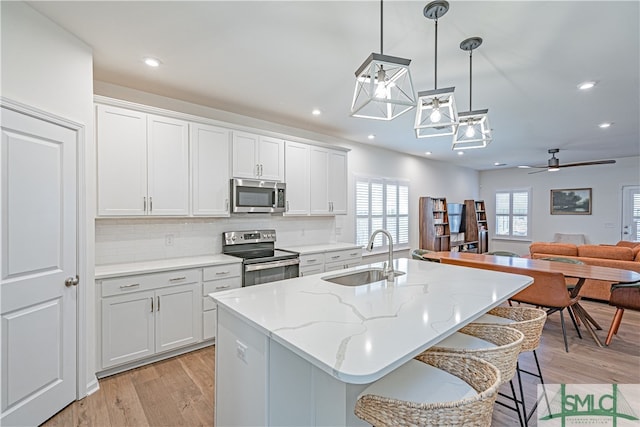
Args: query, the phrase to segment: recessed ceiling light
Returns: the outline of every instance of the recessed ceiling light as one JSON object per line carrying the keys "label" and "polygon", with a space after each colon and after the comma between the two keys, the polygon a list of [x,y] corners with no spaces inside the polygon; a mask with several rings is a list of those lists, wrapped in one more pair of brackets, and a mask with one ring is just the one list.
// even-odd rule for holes
{"label": "recessed ceiling light", "polygon": [[161,61],[155,58],[150,57],[146,57],[145,59],[144,57],[144,63],[149,66],[152,67],[159,67],[161,63]]}
{"label": "recessed ceiling light", "polygon": [[517,168],[527,169],[531,168],[531,166],[525,165],[518,165]]}
{"label": "recessed ceiling light", "polygon": [[426,153],[425,151],[425,155],[429,156],[430,155],[433,153],[431,151],[427,151]]}
{"label": "recessed ceiling light", "polygon": [[593,88],[596,84],[596,82],[594,81],[587,81],[579,84],[578,87],[581,90],[587,90]]}
{"label": "recessed ceiling light", "polygon": [[460,156],[464,155],[464,152],[463,151],[459,151],[458,150],[457,155]]}
{"label": "recessed ceiling light", "polygon": [[366,137],[370,140],[371,140],[375,139],[375,135],[374,134],[370,134]]}
{"label": "recessed ceiling light", "polygon": [[316,108],[312,110],[312,115],[317,116],[321,115],[321,110],[320,110]]}
{"label": "recessed ceiling light", "polygon": [[496,162],[495,161],[493,165],[496,166],[505,166],[506,164],[507,163]]}
{"label": "recessed ceiling light", "polygon": [[608,122],[604,122],[598,125],[599,127],[605,129],[603,128],[608,128],[614,123]]}

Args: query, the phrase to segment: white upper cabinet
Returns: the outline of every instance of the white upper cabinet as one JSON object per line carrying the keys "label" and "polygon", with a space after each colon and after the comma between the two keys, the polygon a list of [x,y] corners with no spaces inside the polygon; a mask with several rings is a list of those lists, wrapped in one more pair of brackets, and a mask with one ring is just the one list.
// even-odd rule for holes
{"label": "white upper cabinet", "polygon": [[98,170],[98,216],[132,216],[147,215],[170,216],[186,216],[189,212],[189,168],[188,123],[180,120],[147,114],[112,106],[98,105],[96,126]]}
{"label": "white upper cabinet", "polygon": [[147,129],[146,114],[115,107],[98,105],[96,125],[97,149],[98,215],[145,215],[147,211],[147,144]]}
{"label": "white upper cabinet", "polygon": [[309,166],[310,174],[310,215],[326,215],[347,214],[347,152],[312,146],[310,149],[310,162]]}
{"label": "white upper cabinet", "polygon": [[229,216],[230,145],[231,141],[231,131],[227,129],[192,123],[190,127],[190,143],[192,188],[191,195],[191,211],[194,216]]}
{"label": "white upper cabinet", "polygon": [[286,141],[285,146],[285,165],[286,193],[286,206],[285,215],[308,215],[310,208],[309,165],[309,161],[310,145]]}
{"label": "white upper cabinet", "polygon": [[232,171],[233,177],[279,181],[284,181],[284,140],[270,137],[262,136],[245,132],[238,132],[234,131],[233,136]]}
{"label": "white upper cabinet", "polygon": [[330,214],[330,209],[328,187],[328,172],[329,150],[320,147],[311,146],[310,151],[309,176],[310,187],[310,215],[326,215]]}
{"label": "white upper cabinet", "polygon": [[328,186],[329,200],[331,208],[331,213],[336,214],[347,214],[347,153],[339,151],[332,150],[329,152],[328,171],[328,179],[329,181]]}
{"label": "white upper cabinet", "polygon": [[148,214],[161,216],[172,215],[186,216],[189,212],[189,151],[188,122],[159,116],[149,115],[147,119],[148,129],[148,143],[147,147],[148,161]]}

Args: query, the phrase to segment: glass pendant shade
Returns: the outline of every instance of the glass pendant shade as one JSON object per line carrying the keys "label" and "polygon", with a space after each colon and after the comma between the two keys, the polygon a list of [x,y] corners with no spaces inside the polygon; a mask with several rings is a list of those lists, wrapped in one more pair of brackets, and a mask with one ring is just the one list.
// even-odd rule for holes
{"label": "glass pendant shade", "polygon": [[465,112],[458,113],[459,121],[458,128],[453,140],[452,149],[457,150],[480,148],[486,147],[492,141],[492,134],[488,119],[488,109]]}
{"label": "glass pendant shade", "polygon": [[458,115],[454,95],[454,87],[419,92],[418,97],[417,108],[414,128],[418,138],[453,135],[456,131],[458,120]]}
{"label": "glass pendant shade", "polygon": [[391,120],[416,106],[416,101],[411,77],[409,69],[410,60],[381,54],[372,53],[356,71],[356,79],[351,112],[351,116],[356,117],[383,120]]}

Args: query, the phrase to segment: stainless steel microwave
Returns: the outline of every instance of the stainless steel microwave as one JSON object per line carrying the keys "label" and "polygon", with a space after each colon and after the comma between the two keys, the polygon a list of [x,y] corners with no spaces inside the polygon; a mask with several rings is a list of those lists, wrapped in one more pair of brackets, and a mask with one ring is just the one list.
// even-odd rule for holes
{"label": "stainless steel microwave", "polygon": [[244,179],[231,179],[230,186],[231,213],[281,213],[285,211],[286,201],[286,184],[280,182],[260,180]]}

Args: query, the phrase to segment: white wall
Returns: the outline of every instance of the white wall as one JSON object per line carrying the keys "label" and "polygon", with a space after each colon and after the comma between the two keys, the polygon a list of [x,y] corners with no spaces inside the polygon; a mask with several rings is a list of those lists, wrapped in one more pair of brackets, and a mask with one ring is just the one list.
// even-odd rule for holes
{"label": "white wall", "polygon": [[[400,178],[410,181],[410,247],[418,248],[418,200],[420,196],[443,196],[453,203],[478,198],[479,186],[479,175],[477,171],[453,166],[368,145],[355,143],[218,110],[107,83],[95,81],[94,85],[96,94],[221,121],[239,127],[278,133],[299,141],[317,141],[351,149],[348,155],[348,185],[349,215],[333,217],[276,217],[262,216],[234,217],[226,219],[198,219],[164,220],[135,219],[131,220],[103,219],[97,221],[96,246],[96,264],[116,263],[139,258],[158,259],[219,253],[221,249],[221,233],[228,230],[258,228],[275,228],[278,233],[278,246],[324,243],[339,241],[353,243],[355,239],[355,220],[352,214],[354,210],[354,174]],[[174,245],[168,248],[164,243],[166,234],[174,234]],[[407,256],[407,251],[396,255]]]}
{"label": "white wall", "polygon": [[[92,51],[90,47],[24,3],[4,0],[1,4],[1,39],[2,43],[1,60],[2,65],[1,86],[3,97],[50,113],[83,125],[85,140],[81,148],[86,156],[78,161],[83,163],[85,175],[79,191],[86,202],[82,207],[81,218],[86,218],[86,224],[81,224],[80,261],[79,272],[86,297],[80,309],[86,309],[86,319],[82,327],[89,331],[87,339],[93,339],[95,327],[94,318],[94,234],[93,219],[95,215],[95,155],[93,135],[92,97],[93,92],[92,71]],[[87,387],[95,387],[95,344],[91,341],[85,350]],[[81,386],[80,395],[86,394]],[[80,373],[81,380],[84,375]]]}
{"label": "white wall", "polygon": [[[532,215],[531,219],[532,241],[552,241],[554,233],[585,234],[590,244],[613,244],[621,239],[621,225],[622,187],[626,185],[640,185],[640,157],[616,159],[617,163],[612,165],[604,165],[564,168],[557,172],[545,172],[530,174],[531,170],[514,168],[495,171],[484,171],[480,173],[480,197],[485,200],[489,219],[494,218],[495,208],[494,194],[496,190],[527,187],[532,188]],[[550,215],[550,189],[592,188],[592,215]],[[530,242],[516,242],[491,239],[490,250],[508,250],[527,255]],[[489,224],[490,234],[495,229]]]}

